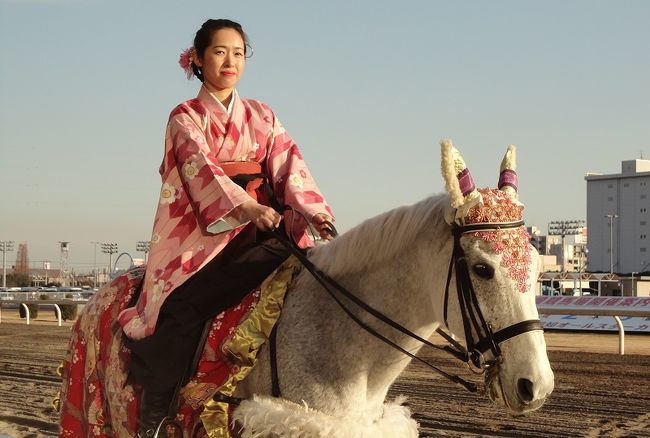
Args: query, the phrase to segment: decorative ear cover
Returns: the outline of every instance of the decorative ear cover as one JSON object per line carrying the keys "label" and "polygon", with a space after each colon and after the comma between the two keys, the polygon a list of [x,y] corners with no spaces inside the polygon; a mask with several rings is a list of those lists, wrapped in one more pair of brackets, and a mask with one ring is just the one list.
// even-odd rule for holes
{"label": "decorative ear cover", "polygon": [[457,223],[461,224],[469,209],[481,202],[481,195],[477,190],[471,175],[459,151],[453,145],[450,139],[441,140],[441,170],[445,183],[446,189],[451,199],[452,207],[456,209],[455,220]]}
{"label": "decorative ear cover", "polygon": [[501,164],[498,185],[498,189],[508,194],[514,200],[518,199],[518,179],[516,171],[516,147],[513,145],[509,145]]}

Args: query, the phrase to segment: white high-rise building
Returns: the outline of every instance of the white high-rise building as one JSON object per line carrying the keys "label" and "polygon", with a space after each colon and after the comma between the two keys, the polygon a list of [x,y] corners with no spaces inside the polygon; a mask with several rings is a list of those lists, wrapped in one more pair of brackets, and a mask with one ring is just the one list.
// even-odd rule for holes
{"label": "white high-rise building", "polygon": [[608,175],[589,173],[585,177],[587,184],[587,225],[589,230],[588,249],[588,270],[592,272],[600,271],[605,272],[624,273],[641,272],[650,270],[650,160],[637,159],[622,162],[622,173]]}

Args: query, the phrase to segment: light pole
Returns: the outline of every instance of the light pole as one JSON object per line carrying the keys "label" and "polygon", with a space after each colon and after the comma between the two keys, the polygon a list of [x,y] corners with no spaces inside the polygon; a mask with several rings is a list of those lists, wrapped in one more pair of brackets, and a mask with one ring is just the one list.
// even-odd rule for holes
{"label": "light pole", "polygon": [[3,274],[2,287],[6,289],[6,252],[10,252],[14,250],[14,241],[0,241],[0,250],[2,251],[3,255]]}
{"label": "light pole", "polygon": [[632,280],[632,296],[636,296],[636,289],[634,281],[634,276],[638,273],[633,271],[631,274]]}
{"label": "light pole", "polygon": [[619,217],[617,214],[609,214],[604,217],[609,218],[610,238],[610,275],[614,274],[613,273],[613,220]]}
{"label": "light pole", "polygon": [[97,286],[97,281],[98,277],[97,273],[96,256],[97,245],[102,243],[101,242],[93,241],[94,242],[89,242],[94,245],[93,269],[93,287],[96,288]]}
{"label": "light pole", "polygon": [[101,243],[101,249],[103,253],[109,254],[109,276],[112,271],[112,255],[118,252],[118,245],[115,243]]}
{"label": "light pole", "polygon": [[582,265],[583,257],[585,258],[589,251],[586,247],[581,253],[577,253],[578,257],[577,259],[578,261],[578,267],[579,285],[580,295],[582,295],[582,271],[585,270],[586,272],[586,267],[588,262],[585,262],[583,266],[583,263]]}
{"label": "light pole", "polygon": [[48,272],[51,266],[51,264],[49,260],[47,260],[43,262],[43,268],[45,272],[45,279],[44,286],[47,287],[48,281]]}
{"label": "light pole", "polygon": [[144,262],[146,265],[147,261],[147,257],[148,253],[150,250],[150,241],[138,241],[136,244],[136,251],[139,252],[143,252],[144,254]]}

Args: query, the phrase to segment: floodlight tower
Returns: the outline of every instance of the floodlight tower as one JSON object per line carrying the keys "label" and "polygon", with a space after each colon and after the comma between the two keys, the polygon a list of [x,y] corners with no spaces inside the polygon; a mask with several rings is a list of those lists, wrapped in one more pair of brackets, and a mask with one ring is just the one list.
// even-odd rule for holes
{"label": "floodlight tower", "polygon": [[110,254],[109,255],[109,275],[112,271],[112,255],[117,253],[118,251],[118,247],[117,243],[101,243],[101,247],[102,253]]}
{"label": "floodlight tower", "polygon": [[562,239],[562,272],[565,272],[566,268],[566,261],[565,238],[568,235],[577,235],[581,233],[585,225],[585,220],[569,220],[563,221],[555,221],[549,222],[548,229],[548,235],[559,235]]}
{"label": "floodlight tower", "polygon": [[144,254],[144,262],[146,265],[147,261],[147,256],[149,251],[150,253],[150,241],[138,241],[136,244],[136,251],[139,252],[143,252]]}

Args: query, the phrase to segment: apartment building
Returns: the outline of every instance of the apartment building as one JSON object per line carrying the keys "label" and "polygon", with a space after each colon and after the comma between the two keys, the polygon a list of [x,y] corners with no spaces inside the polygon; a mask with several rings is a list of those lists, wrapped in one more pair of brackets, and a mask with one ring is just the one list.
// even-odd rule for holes
{"label": "apartment building", "polygon": [[650,270],[650,160],[637,159],[622,162],[620,174],[600,174],[590,173],[585,176],[587,184],[587,225],[589,230],[588,249],[588,271],[595,272],[636,273]]}

